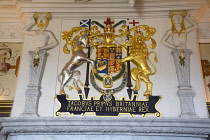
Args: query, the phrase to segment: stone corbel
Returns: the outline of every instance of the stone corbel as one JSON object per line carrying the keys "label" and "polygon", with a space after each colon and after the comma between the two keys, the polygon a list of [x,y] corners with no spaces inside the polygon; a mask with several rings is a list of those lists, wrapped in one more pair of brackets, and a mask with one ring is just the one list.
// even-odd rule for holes
{"label": "stone corbel", "polygon": [[129,3],[130,7],[134,7],[136,0],[129,0]]}
{"label": "stone corbel", "polygon": [[76,2],[86,2],[90,0],[88,0],[73,0]]}

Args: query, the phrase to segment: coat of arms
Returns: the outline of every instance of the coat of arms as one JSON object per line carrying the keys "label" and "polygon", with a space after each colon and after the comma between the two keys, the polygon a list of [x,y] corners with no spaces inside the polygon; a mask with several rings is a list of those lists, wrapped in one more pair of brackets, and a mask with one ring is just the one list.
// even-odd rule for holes
{"label": "coat of arms", "polygon": [[[122,20],[116,23],[108,17],[104,23],[102,24],[96,21],[86,20],[80,22],[82,26],[78,27],[75,27],[68,31],[63,31],[62,38],[66,43],[63,49],[64,53],[71,53],[72,55],[70,59],[63,68],[59,76],[60,86],[60,95],[57,95],[57,99],[61,104],[61,108],[56,113],[57,116],[64,114],[85,114],[92,111],[97,116],[117,116],[123,113],[132,115],[136,114],[140,114],[144,116],[148,114],[154,114],[158,117],[160,116],[160,112],[156,110],[156,103],[160,100],[160,96],[152,96],[152,83],[149,78],[150,75],[154,75],[156,73],[156,69],[149,59],[150,54],[154,54],[154,61],[157,62],[156,52],[151,51],[147,48],[155,49],[156,43],[152,37],[155,33],[156,29],[145,25],[136,26],[130,29],[125,20]],[[146,91],[143,93],[147,100],[138,100],[138,90],[140,90],[140,84],[141,82],[146,84]],[[78,100],[67,99],[67,91],[66,87],[71,90],[74,89],[78,92]],[[81,73],[85,74],[84,71],[80,72],[77,68],[85,63],[87,63],[86,76],[86,80],[84,84],[80,79]],[[90,83],[96,92],[100,94],[99,99],[95,99],[92,97],[88,100],[89,88]],[[126,100],[124,96],[122,99],[116,99],[115,94],[122,91],[127,85],[127,93],[130,98]],[[95,58],[91,58],[91,53],[95,48]],[[73,81],[73,86],[68,86],[68,81]],[[68,45],[71,45],[71,50],[68,49]],[[132,90],[132,81],[135,86]],[[115,81],[119,83],[118,85],[114,85]],[[80,88],[84,85],[84,91]],[[89,64],[91,64],[91,71],[89,65]],[[116,31],[116,26],[119,29]],[[148,42],[151,45],[147,46]],[[133,65],[131,70],[131,64]]]}

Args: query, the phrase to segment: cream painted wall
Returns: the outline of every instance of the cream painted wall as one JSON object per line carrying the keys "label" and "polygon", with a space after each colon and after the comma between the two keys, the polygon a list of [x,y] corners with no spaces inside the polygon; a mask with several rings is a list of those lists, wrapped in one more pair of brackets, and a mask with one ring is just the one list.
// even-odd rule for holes
{"label": "cream painted wall", "polygon": [[[210,44],[200,44],[199,47],[200,45],[200,49],[201,59],[204,60],[208,60],[210,63],[210,53],[209,55],[210,49]],[[205,76],[204,80],[203,78],[204,82],[204,86],[206,95],[206,101],[209,102],[210,102],[210,90],[207,85],[210,83],[210,76]]]}
{"label": "cream painted wall", "polygon": [[[157,108],[162,114],[163,117],[179,117],[180,113],[180,103],[179,99],[177,95],[178,86],[178,82],[174,64],[173,58],[171,54],[171,50],[160,44],[162,38],[168,29],[170,29],[170,18],[158,18],[156,19],[139,19],[140,24],[145,24],[150,26],[156,28],[157,31],[154,37],[157,43],[157,48],[153,50],[157,53],[157,55],[159,60],[158,64],[153,61],[153,56],[151,56],[152,63],[156,66],[157,70],[157,74],[153,76],[150,76],[150,78],[153,83],[153,95],[161,95],[162,98],[159,104],[158,102]],[[61,32],[64,30],[69,30],[75,26],[79,26],[79,20],[68,19],[62,20],[56,19],[52,19],[48,28],[47,29],[52,31],[60,43],[57,47],[53,49],[48,51],[49,54],[47,60],[41,84],[41,90],[42,94],[40,98],[39,105],[39,109],[38,114],[41,116],[54,116],[54,112],[59,108],[59,104],[54,98],[55,94],[59,94],[59,83],[57,79],[58,74],[64,66],[69,60],[71,56],[63,53],[62,50],[65,43],[61,38]],[[202,82],[202,78],[200,66],[200,62],[197,38],[197,34],[196,30],[188,34],[188,38],[187,47],[192,51],[190,60],[191,62],[190,69],[191,83],[192,87],[196,94],[194,98],[195,111],[197,115],[201,118],[207,118],[208,116],[205,100],[203,87]],[[12,113],[12,117],[17,117],[23,112],[25,99],[25,95],[26,87],[28,83],[28,62],[28,51],[32,49],[33,44],[33,40],[30,36],[25,36],[23,50],[23,54],[16,96]],[[127,92],[125,88],[121,93],[117,93],[116,96],[119,100],[124,95],[128,100]],[[82,73],[82,82],[84,83],[85,78],[84,71],[86,68],[86,64],[78,68]],[[91,96],[95,96],[95,98],[99,98],[100,95],[91,87],[89,98]],[[140,95],[139,99],[145,99],[142,95],[145,89],[145,85],[146,84],[142,83],[142,88],[138,95]],[[70,98],[77,98],[77,95],[73,89],[71,92],[68,92]],[[102,23],[107,17],[104,17],[100,19],[92,19],[98,21]],[[90,58],[95,58],[94,51]],[[122,19],[115,19],[115,23],[116,22]]]}

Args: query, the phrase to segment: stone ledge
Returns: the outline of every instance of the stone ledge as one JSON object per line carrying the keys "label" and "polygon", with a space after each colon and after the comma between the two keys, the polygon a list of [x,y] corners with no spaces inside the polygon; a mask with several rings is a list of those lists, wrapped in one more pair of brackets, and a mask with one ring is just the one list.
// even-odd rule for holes
{"label": "stone ledge", "polygon": [[108,134],[141,135],[145,135],[168,136],[185,136],[205,138],[210,134],[210,119],[193,119],[171,118],[137,118],[118,117],[120,118],[106,117],[103,118],[99,117],[62,117],[58,118],[52,117],[39,117],[35,118],[0,118],[1,126],[1,134],[8,135],[12,133],[37,134],[37,133],[42,134],[68,134],[105,134],[110,135]]}

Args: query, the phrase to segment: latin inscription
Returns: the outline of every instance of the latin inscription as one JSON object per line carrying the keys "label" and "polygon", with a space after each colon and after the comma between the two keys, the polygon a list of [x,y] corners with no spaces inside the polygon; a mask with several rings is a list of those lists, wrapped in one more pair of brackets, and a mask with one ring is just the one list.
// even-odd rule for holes
{"label": "latin inscription", "polygon": [[103,98],[101,98],[97,100],[96,99],[84,100],[81,97],[80,100],[76,100],[66,99],[66,96],[64,95],[57,95],[57,97],[58,101],[61,103],[61,107],[58,111],[57,110],[58,114],[66,113],[66,112],[77,115],[78,114],[83,114],[87,112],[96,112],[94,113],[98,116],[117,116],[121,113],[134,114],[144,114],[151,113],[155,114],[156,113],[160,113],[156,110],[155,106],[158,101],[159,101],[160,97],[158,96],[152,96],[147,100],[140,101],[138,100],[127,100],[129,101],[122,99],[124,100],[116,100],[113,95],[112,100],[108,101],[104,101]]}
{"label": "latin inscription", "polygon": [[73,101],[68,101],[67,109],[66,107],[67,112],[73,112],[77,111],[82,112],[100,112],[104,111],[109,112],[129,113],[142,112],[149,112],[149,108],[148,103],[147,101],[143,102],[133,101],[116,101],[114,107],[112,101],[107,101],[109,102],[103,101],[87,101],[71,100]]}

